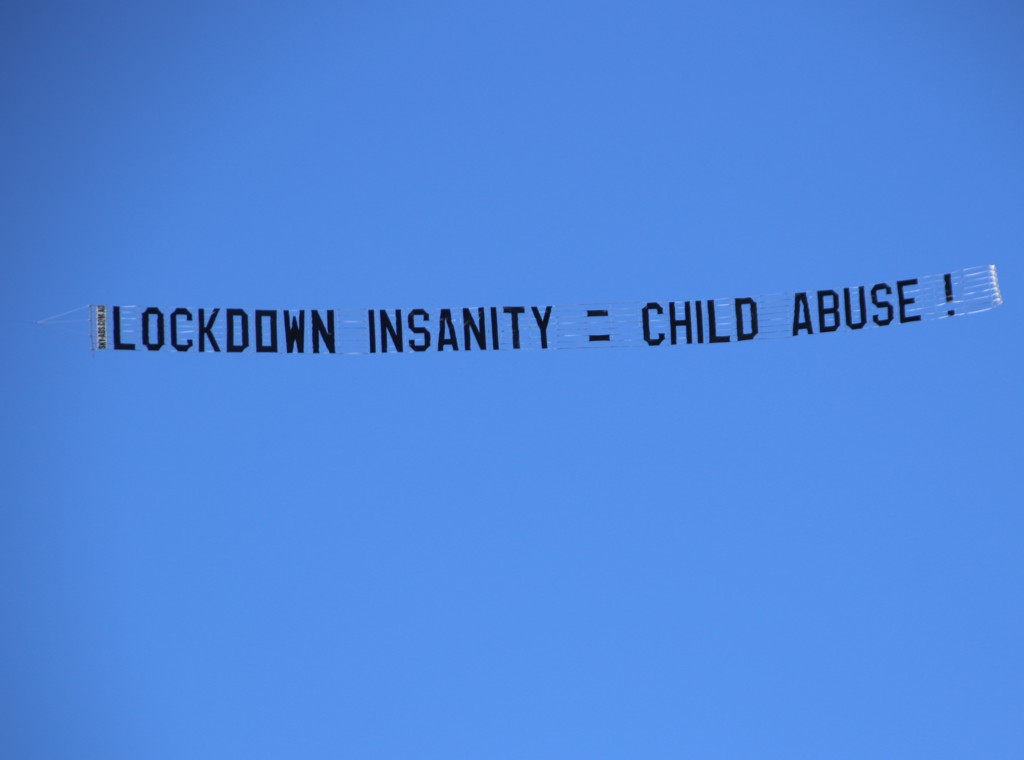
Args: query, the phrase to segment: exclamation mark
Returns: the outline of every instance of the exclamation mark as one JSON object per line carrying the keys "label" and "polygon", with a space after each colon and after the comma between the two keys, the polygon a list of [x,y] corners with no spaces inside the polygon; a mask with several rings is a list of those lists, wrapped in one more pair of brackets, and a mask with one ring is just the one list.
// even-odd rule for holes
{"label": "exclamation mark", "polygon": [[[951,274],[944,274],[945,290],[946,303],[952,303],[954,299]],[[954,316],[955,312],[951,307],[947,312],[947,316]]]}

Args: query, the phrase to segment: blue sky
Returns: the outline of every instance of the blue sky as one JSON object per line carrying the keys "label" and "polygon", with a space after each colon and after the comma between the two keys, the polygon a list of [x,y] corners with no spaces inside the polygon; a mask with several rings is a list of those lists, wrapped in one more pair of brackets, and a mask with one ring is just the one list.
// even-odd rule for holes
{"label": "blue sky", "polygon": [[[1024,189],[1022,13],[1009,3],[518,3],[6,4],[0,12],[0,237],[8,359],[2,377],[3,505],[0,530],[0,748],[15,758],[1019,757],[1024,750],[1024,640],[1019,305]],[[834,287],[996,263],[1007,303],[988,314],[853,335],[660,351],[570,351],[349,357],[93,354],[82,331],[38,327],[34,320],[88,303],[331,307],[670,300]]]}

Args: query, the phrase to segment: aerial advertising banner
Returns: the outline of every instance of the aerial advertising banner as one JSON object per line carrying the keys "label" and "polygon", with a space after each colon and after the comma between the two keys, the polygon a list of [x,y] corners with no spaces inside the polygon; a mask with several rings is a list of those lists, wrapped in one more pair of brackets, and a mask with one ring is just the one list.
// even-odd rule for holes
{"label": "aerial advertising banner", "polygon": [[666,348],[710,344],[737,343],[882,328],[972,314],[995,308],[1002,303],[994,265],[973,267],[948,273],[874,282],[855,286],[741,297],[561,305],[526,303],[464,307],[340,308],[265,308],[99,305],[90,308],[93,349],[141,352],[315,354],[365,354],[580,349],[613,347]]}

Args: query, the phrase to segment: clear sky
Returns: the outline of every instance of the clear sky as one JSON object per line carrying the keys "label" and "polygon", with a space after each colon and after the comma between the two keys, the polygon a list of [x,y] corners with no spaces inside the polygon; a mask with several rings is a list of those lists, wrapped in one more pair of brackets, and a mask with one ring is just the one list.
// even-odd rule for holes
{"label": "clear sky", "polygon": [[[1020,283],[1024,237],[1024,14],[1010,2],[515,2],[503,3],[5,3],[0,11],[0,242],[6,351],[0,399],[0,756],[20,759],[339,758],[1018,758],[1024,755],[1024,500]],[[342,357],[93,353],[81,326],[39,327],[34,320],[88,303],[281,307],[539,304],[742,296],[907,277],[997,263],[1006,305],[988,314],[857,334],[652,351],[550,351]]]}

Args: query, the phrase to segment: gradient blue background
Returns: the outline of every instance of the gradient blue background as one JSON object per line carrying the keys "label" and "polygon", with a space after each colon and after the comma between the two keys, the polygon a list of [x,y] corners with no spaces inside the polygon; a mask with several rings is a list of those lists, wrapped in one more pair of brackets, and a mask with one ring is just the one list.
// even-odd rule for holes
{"label": "gradient blue background", "polygon": [[[1016,758],[1024,756],[1024,593],[1020,281],[1024,238],[1024,14],[1010,3],[517,2],[501,3],[5,3],[0,13],[0,248],[3,252],[2,503],[0,514],[0,754],[6,758]],[[671,350],[341,357],[93,354],[84,332],[35,326],[34,320],[86,303],[376,307],[701,298],[850,285],[997,263],[1007,304],[991,314],[854,335]]]}

